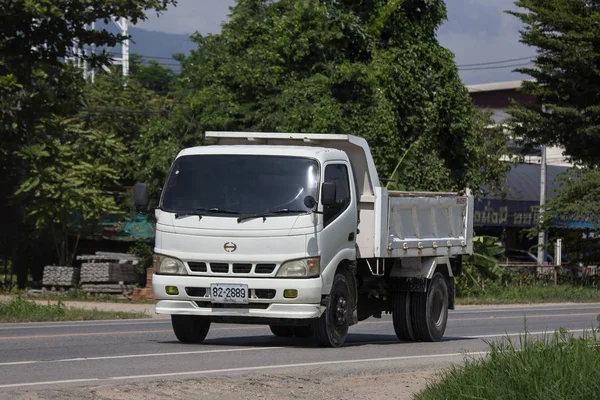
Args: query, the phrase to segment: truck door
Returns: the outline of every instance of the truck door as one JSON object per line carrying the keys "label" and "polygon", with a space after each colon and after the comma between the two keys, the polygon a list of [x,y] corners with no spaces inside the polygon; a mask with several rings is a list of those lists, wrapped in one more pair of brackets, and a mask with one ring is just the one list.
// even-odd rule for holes
{"label": "truck door", "polygon": [[354,180],[349,176],[350,169],[348,164],[344,162],[330,162],[325,165],[324,181],[334,183],[336,188],[336,199],[335,204],[323,208],[323,216],[324,228],[321,235],[321,263],[322,267],[327,266],[338,254],[344,250],[349,250],[352,255],[346,255],[350,260],[355,260],[355,247],[357,224],[356,195],[351,184]]}

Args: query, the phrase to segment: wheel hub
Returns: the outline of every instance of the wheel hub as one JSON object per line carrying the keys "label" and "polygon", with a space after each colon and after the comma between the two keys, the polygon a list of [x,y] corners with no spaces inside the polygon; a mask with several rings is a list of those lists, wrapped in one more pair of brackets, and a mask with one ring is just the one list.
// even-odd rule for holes
{"label": "wheel hub", "polygon": [[340,296],[337,300],[335,308],[335,316],[336,324],[339,325],[343,324],[346,320],[347,308],[347,303],[343,296]]}

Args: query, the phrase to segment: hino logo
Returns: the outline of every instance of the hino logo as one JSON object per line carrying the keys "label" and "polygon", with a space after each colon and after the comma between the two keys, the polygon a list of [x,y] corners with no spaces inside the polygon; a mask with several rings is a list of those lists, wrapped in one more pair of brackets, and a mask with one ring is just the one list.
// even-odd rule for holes
{"label": "hino logo", "polygon": [[236,251],[237,247],[237,246],[235,243],[231,242],[226,242],[223,247],[226,252],[231,252],[229,253]]}

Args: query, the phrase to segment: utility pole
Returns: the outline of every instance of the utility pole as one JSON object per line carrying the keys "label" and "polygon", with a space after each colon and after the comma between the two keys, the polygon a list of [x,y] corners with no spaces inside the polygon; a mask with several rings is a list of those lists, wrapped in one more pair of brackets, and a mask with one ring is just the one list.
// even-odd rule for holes
{"label": "utility pole", "polygon": [[[539,222],[540,226],[543,222],[544,207],[546,202],[546,184],[547,176],[546,167],[547,161],[546,146],[541,146],[541,164],[540,187],[540,199]],[[545,246],[546,232],[542,230],[538,233],[538,243],[537,262],[538,266],[542,266],[545,259]]]}

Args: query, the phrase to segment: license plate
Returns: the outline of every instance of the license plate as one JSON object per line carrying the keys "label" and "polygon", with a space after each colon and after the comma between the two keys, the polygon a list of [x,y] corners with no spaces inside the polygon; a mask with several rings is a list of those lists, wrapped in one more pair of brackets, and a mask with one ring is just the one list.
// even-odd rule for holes
{"label": "license plate", "polygon": [[243,304],[247,304],[249,295],[248,285],[244,284],[211,284],[210,289],[211,303],[226,303]]}

